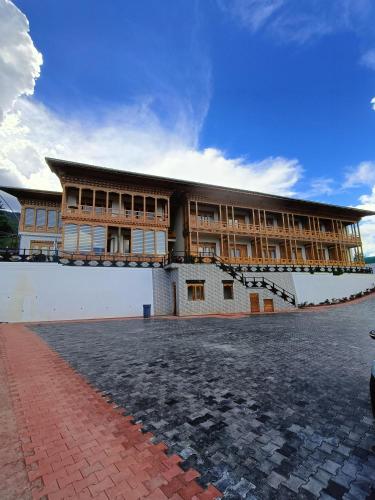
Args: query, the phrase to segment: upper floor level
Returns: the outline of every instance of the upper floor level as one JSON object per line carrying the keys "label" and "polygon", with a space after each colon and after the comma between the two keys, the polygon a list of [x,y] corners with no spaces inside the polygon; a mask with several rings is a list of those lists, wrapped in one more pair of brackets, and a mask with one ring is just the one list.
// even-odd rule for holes
{"label": "upper floor level", "polygon": [[282,211],[242,207],[223,204],[211,204],[190,200],[188,208],[188,223],[190,231],[198,231],[204,233],[231,233],[241,235],[261,235],[278,239],[292,238],[304,241],[319,240],[329,242],[334,242],[338,241],[349,244],[360,244],[360,234],[358,222],[354,220],[348,220],[325,216],[318,213],[310,215],[297,212],[293,213],[288,210]]}
{"label": "upper floor level", "polygon": [[[143,237],[142,250],[144,254],[151,246],[156,249],[162,233],[165,241],[163,252],[195,252],[194,242],[205,241],[207,235],[224,238],[226,234],[236,238],[247,237],[251,240],[257,239],[263,247],[269,245],[271,240],[279,244],[281,249],[309,245],[318,248],[317,242],[327,246],[336,245],[356,249],[356,255],[362,255],[360,233],[358,224],[362,217],[375,214],[369,211],[235,189],[99,167],[61,160],[46,158],[47,164],[60,180],[63,192],[55,192],[10,188],[3,188],[18,198],[22,207],[20,231],[32,232],[63,233],[63,247],[69,239],[69,228],[74,230],[74,247],[77,252],[86,252],[89,246],[94,253],[99,246],[102,252],[133,254],[140,251],[136,244],[140,229],[148,242]],[[331,250],[332,260],[338,260],[346,251]],[[98,226],[103,237],[100,246],[94,245]],[[317,249],[309,260],[318,260],[319,253]],[[272,258],[267,254],[256,257],[268,260]],[[292,252],[286,252],[285,259],[292,259]],[[86,246],[87,235],[92,242]],[[228,250],[228,259],[234,258]],[[154,242],[150,247],[149,240]]]}
{"label": "upper floor level", "polygon": [[71,221],[88,221],[113,224],[135,226],[133,225],[169,227],[169,197],[161,195],[146,193],[141,191],[97,188],[86,184],[79,184],[63,183],[62,210],[62,218]]}

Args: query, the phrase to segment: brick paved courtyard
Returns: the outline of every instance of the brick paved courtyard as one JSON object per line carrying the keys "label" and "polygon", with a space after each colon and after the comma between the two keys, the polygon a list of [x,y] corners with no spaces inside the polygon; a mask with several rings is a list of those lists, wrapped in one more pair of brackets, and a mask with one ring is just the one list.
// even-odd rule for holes
{"label": "brick paved courtyard", "polygon": [[229,498],[346,498],[350,499],[375,498],[375,429],[369,402],[368,383],[371,361],[375,356],[375,342],[371,343],[367,332],[375,326],[375,298],[360,303],[323,311],[235,318],[212,318],[181,320],[155,319],[49,324],[33,326],[34,330],[96,387],[109,393],[114,401],[123,407],[175,453],[184,458],[183,468],[193,467],[201,472],[201,484],[213,483]]}

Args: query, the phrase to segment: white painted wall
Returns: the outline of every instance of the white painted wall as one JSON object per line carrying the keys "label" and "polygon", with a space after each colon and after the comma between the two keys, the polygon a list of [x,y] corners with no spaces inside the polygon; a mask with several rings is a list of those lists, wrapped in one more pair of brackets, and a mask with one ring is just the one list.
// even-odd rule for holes
{"label": "white painted wall", "polygon": [[0,322],[13,322],[78,319],[136,316],[143,316],[143,304],[153,304],[152,287],[152,269],[73,267],[51,263],[0,263]]}
{"label": "white painted wall", "polygon": [[20,247],[19,245],[20,250],[29,250],[31,247],[31,241],[49,241],[56,242],[57,247],[57,242],[61,242],[61,234],[51,233],[26,232],[20,232]]}
{"label": "white painted wall", "polygon": [[334,298],[338,299],[343,298],[362,291],[375,285],[375,274],[346,274],[335,276],[330,273],[317,273],[312,275],[308,273],[292,273],[294,281],[297,298],[298,303],[308,302],[317,304],[326,300]]}

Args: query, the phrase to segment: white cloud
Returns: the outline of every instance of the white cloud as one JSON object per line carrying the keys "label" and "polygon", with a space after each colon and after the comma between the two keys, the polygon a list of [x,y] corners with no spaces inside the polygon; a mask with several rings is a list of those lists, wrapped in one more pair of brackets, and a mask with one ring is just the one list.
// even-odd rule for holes
{"label": "white cloud", "polygon": [[55,189],[59,188],[58,180],[49,170],[44,161],[45,155],[116,168],[223,185],[233,187],[269,192],[287,195],[293,193],[295,186],[301,175],[302,170],[297,160],[279,157],[250,162],[243,158],[227,158],[221,150],[210,148],[199,150],[195,147],[196,139],[185,119],[175,126],[173,131],[165,129],[146,104],[114,110],[103,116],[99,125],[84,116],[81,121],[59,117],[46,107],[28,99],[19,99],[12,113],[8,113],[0,129],[0,184],[26,185],[33,188]]}
{"label": "white cloud", "polygon": [[352,169],[346,173],[343,188],[348,188],[357,187],[363,185],[371,185],[375,184],[375,162],[370,161],[366,161],[361,163],[356,167]]}
{"label": "white cloud", "polygon": [[284,0],[232,0],[228,2],[227,0],[219,0],[219,5],[223,10],[232,14],[243,26],[248,28],[254,32],[263,27],[276,12],[282,7],[285,2]]}
{"label": "white cloud", "polygon": [[318,199],[322,196],[327,196],[332,195],[335,191],[334,187],[335,179],[322,177],[323,178],[312,179],[309,184],[309,188],[306,192],[299,193],[299,197],[304,198],[318,198]]}
{"label": "white cloud", "polygon": [[263,29],[285,42],[291,42],[304,43],[312,39],[340,31],[353,31],[362,36],[369,30],[365,29],[368,25],[373,26],[375,10],[372,0],[333,0],[329,1],[293,0],[218,0],[218,4],[225,13],[229,13],[236,20],[253,32]]}
{"label": "white cloud", "polygon": [[22,95],[29,95],[33,94],[35,81],[39,76],[42,62],[42,56],[36,49],[29,34],[29,24],[26,17],[13,3],[8,0],[0,0],[0,122],[7,111],[11,109],[16,99]]}
{"label": "white cloud", "polygon": [[367,51],[361,56],[360,63],[370,69],[371,69],[375,70],[375,49],[372,49]]}
{"label": "white cloud", "polygon": [[35,48],[28,32],[28,20],[9,0],[0,0],[0,74],[5,74],[0,81],[3,88],[0,110],[4,117],[0,127],[0,185],[16,185],[45,189],[59,189],[59,181],[45,164],[44,157],[49,156],[95,164],[120,169],[151,173],[180,178],[287,195],[292,194],[302,170],[297,160],[278,157],[251,162],[243,158],[229,158],[220,150],[211,148],[199,150],[197,146],[199,134],[208,106],[210,87],[210,71],[206,64],[199,77],[203,81],[197,111],[193,102],[184,95],[179,99],[174,93],[168,92],[173,120],[168,119],[168,125],[163,124],[153,110],[157,96],[144,98],[137,105],[120,107],[104,112],[96,109],[94,117],[80,112],[79,118],[58,115],[37,101],[20,96],[33,94],[35,81],[39,74],[42,58]]}
{"label": "white cloud", "polygon": [[372,108],[375,112],[375,96],[370,102]]}
{"label": "white cloud", "polygon": [[[369,217],[365,217],[361,223],[360,228],[364,249],[366,255],[375,255],[375,216],[371,216]],[[373,186],[371,193],[360,196],[360,203],[357,208],[374,211],[375,213],[375,186]]]}

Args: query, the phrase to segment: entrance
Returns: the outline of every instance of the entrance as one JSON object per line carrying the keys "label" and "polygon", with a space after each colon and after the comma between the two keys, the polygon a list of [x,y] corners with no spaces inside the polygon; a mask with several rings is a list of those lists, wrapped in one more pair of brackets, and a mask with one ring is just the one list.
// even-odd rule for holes
{"label": "entrance", "polygon": [[172,284],[172,291],[173,309],[173,315],[176,316],[177,314],[177,299],[176,284],[174,281]]}
{"label": "entrance", "polygon": [[274,312],[274,304],[273,299],[264,299],[264,312]]}
{"label": "entrance", "polygon": [[259,293],[250,293],[250,309],[251,313],[259,313],[260,311]]}

